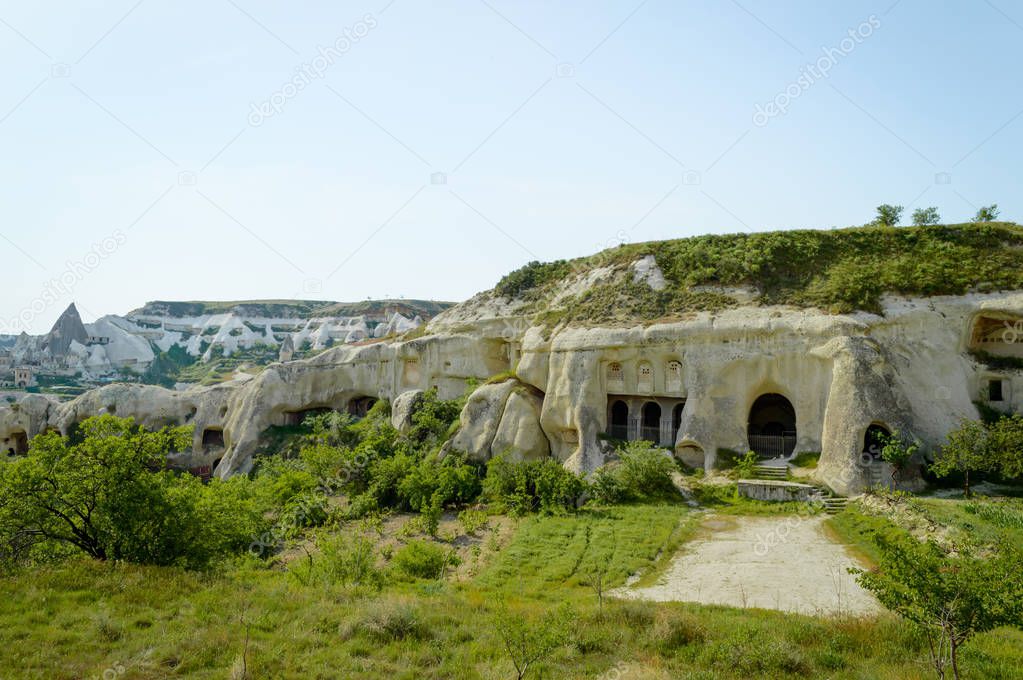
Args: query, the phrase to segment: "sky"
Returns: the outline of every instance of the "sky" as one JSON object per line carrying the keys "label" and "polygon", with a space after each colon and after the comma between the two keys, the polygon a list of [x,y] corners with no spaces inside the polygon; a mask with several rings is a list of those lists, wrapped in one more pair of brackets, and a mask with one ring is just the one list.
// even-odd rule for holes
{"label": "sky", "polygon": [[44,333],[72,300],[87,321],[157,300],[426,298],[459,301],[487,288],[525,262],[582,256],[613,245],[702,234],[858,225],[868,222],[880,202],[915,208],[936,206],[945,222],[968,221],[980,206],[998,203],[1004,220],[1023,222],[1020,151],[1023,147],[1023,0],[894,0],[833,2],[760,0],[388,0],[273,2],[266,0],[144,0],[3,2],[0,6],[0,245],[6,281],[0,293],[0,333]]}

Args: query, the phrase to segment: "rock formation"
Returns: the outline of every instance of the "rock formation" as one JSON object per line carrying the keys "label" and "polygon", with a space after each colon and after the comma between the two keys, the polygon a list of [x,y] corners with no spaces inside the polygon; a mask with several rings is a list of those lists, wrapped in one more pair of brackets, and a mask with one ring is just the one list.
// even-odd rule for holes
{"label": "rock formation", "polygon": [[441,399],[459,396],[470,379],[485,382],[468,398],[457,433],[444,447],[484,461],[499,455],[520,461],[551,456],[576,472],[588,473],[605,462],[605,438],[647,439],[669,449],[689,465],[712,468],[724,453],[754,450],[763,456],[791,456],[801,452],[822,452],[817,476],[840,493],[857,493],[885,474],[871,446],[872,432],[892,433],[932,451],[962,418],[977,418],[976,400],[1005,411],[1023,409],[1023,370],[995,367],[983,357],[994,355],[1023,359],[1023,344],[1005,331],[1018,328],[1023,342],[1023,290],[990,291],[928,297],[884,294],[876,310],[836,313],[811,306],[766,303],[755,290],[702,284],[685,292],[696,307],[665,318],[586,323],[551,320],[552,314],[591,303],[599,286],[620,285],[632,301],[660,300],[668,274],[643,253],[630,261],[577,271],[566,268],[545,308],[539,310],[536,296],[486,292],[433,318],[422,337],[388,339],[335,347],[310,359],[273,364],[252,379],[178,392],[149,386],[117,385],[95,390],[64,404],[38,395],[0,409],[0,438],[21,430],[31,436],[52,427],[65,433],[74,422],[100,411],[135,417],[145,424],[190,423],[196,426],[194,460],[219,463],[217,475],[245,473],[265,428],[298,420],[304,412],[324,408],[346,411],[367,397],[392,400],[394,427],[407,430],[422,390],[436,388]]}

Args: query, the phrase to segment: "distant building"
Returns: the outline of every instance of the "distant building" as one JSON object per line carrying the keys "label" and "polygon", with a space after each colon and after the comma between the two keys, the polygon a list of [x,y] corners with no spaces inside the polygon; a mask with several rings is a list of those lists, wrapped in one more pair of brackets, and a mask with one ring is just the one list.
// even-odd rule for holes
{"label": "distant building", "polygon": [[36,382],[34,372],[30,367],[24,366],[14,368],[14,383],[16,387],[25,388],[35,386]]}

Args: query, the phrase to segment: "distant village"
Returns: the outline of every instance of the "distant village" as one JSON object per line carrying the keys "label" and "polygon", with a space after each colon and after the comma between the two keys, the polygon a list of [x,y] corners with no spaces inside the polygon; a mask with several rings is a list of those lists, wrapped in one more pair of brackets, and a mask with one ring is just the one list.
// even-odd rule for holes
{"label": "distant village", "polygon": [[73,302],[45,335],[33,336],[23,333],[0,344],[0,389],[77,393],[82,389],[117,381],[146,382],[147,371],[161,355],[174,351],[191,362],[204,362],[261,349],[266,350],[253,355],[256,362],[286,361],[339,344],[363,342],[404,333],[419,327],[425,322],[421,315],[409,317],[385,305],[379,313],[342,316],[293,317],[252,315],[244,305],[226,312],[188,316],[149,313],[149,307],[125,316],[107,315],[92,323],[83,322]]}

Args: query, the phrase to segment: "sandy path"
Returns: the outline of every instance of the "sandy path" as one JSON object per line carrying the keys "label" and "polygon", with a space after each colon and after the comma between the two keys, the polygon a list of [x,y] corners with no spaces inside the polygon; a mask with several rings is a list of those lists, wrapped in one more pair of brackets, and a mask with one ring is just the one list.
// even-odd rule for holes
{"label": "sandy path", "polygon": [[684,546],[656,585],[643,588],[621,588],[611,594],[616,597],[660,601],[684,601],[772,609],[810,614],[867,614],[877,612],[881,606],[857,584],[846,568],[863,566],[844,547],[825,534],[822,517],[735,517],[711,516],[704,520],[698,537]]}

